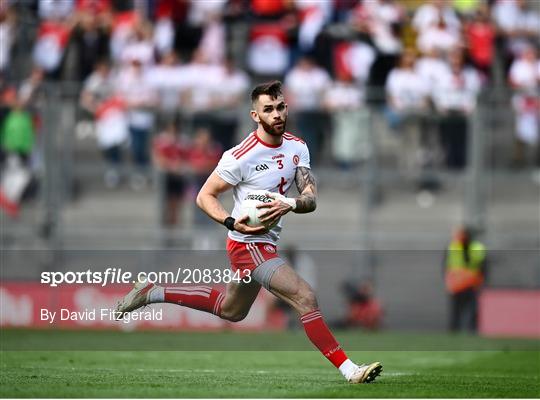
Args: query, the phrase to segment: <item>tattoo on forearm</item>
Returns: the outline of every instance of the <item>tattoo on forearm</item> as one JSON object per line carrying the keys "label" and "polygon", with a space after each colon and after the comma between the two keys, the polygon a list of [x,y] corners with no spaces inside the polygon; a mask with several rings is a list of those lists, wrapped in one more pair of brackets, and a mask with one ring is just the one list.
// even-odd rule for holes
{"label": "tattoo on forearm", "polygon": [[299,167],[296,171],[295,182],[300,196],[296,198],[296,206],[295,213],[306,213],[316,210],[316,194],[317,194],[315,178],[309,168]]}
{"label": "tattoo on forearm", "polygon": [[299,192],[301,195],[305,189],[311,186],[312,191],[315,193],[316,184],[315,179],[309,168],[303,167],[298,167],[296,171],[295,181]]}

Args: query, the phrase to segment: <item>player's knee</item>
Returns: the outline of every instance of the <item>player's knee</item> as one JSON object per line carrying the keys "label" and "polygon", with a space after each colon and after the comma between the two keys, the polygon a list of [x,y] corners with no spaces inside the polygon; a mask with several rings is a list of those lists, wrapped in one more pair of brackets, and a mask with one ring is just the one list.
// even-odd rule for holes
{"label": "player's knee", "polygon": [[299,292],[298,302],[297,300],[298,306],[297,310],[301,315],[318,309],[318,305],[315,293],[311,287],[307,286],[307,287],[303,288]]}

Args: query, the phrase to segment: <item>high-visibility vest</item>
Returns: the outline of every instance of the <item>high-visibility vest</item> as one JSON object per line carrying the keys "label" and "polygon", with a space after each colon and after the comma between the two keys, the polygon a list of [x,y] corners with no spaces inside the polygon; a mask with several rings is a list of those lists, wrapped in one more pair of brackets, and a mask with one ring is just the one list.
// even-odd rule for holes
{"label": "high-visibility vest", "polygon": [[449,246],[446,261],[446,272],[445,281],[447,290],[453,294],[461,292],[468,289],[479,287],[483,282],[482,265],[485,259],[485,249],[484,245],[476,241],[472,241],[469,245],[469,259],[466,263],[463,250],[463,244],[458,241],[452,241]]}

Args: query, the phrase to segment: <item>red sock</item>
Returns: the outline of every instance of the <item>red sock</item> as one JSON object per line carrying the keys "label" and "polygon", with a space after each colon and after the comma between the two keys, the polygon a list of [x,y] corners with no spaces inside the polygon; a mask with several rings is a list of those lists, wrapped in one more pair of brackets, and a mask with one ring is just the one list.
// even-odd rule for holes
{"label": "red sock", "polygon": [[207,286],[184,286],[182,287],[168,287],[164,289],[164,301],[170,303],[178,304],[186,307],[211,313],[220,317],[221,311],[221,305],[225,296],[219,291]]}
{"label": "red sock", "polygon": [[306,333],[309,339],[330,362],[337,368],[348,358],[325,323],[319,310],[315,310],[300,317]]}

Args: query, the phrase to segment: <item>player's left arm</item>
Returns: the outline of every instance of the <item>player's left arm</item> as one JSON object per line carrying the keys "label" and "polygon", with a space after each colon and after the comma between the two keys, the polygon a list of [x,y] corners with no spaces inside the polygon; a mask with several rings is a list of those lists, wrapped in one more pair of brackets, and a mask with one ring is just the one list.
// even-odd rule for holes
{"label": "player's left arm", "polygon": [[296,213],[306,213],[313,212],[316,208],[317,187],[315,178],[310,168],[304,167],[298,167],[296,170],[295,180],[298,191],[300,194],[296,199],[296,206],[293,211]]}

